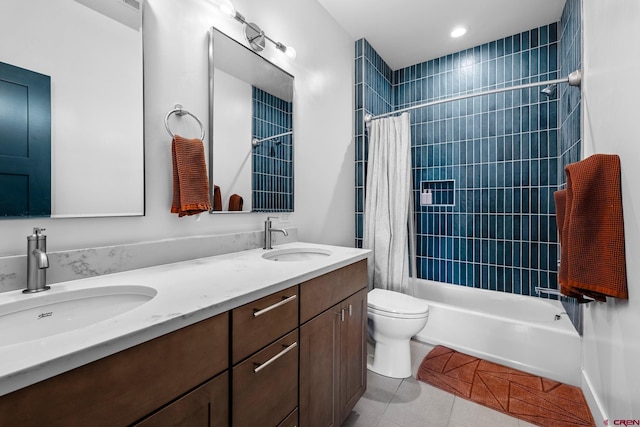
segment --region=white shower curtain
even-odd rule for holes
[[[411,153],[410,140],[410,121],[408,112],[400,116],[373,120],[369,132],[369,152],[368,156],[365,203],[363,247],[373,250],[373,261],[369,263],[369,286],[412,294],[409,290],[409,245],[414,246],[413,241],[409,239],[408,224],[413,225],[409,220],[412,213]],[[412,264],[412,268],[415,276],[415,268]]]

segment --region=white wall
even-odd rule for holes
[[[207,30],[212,25],[244,43],[241,24],[224,15],[208,0],[146,0],[144,21],[145,89],[145,144],[146,216],[126,218],[46,219],[0,220],[0,255],[25,254],[26,237],[34,226],[47,227],[49,250],[60,250],[179,237],[257,230],[261,228],[267,214],[202,215],[200,219],[190,217],[180,218],[169,213],[172,192],[171,181],[170,136],[165,131],[163,121],[166,114],[177,102],[196,115],[207,125]],[[354,159],[352,107],[353,93],[353,42],[315,0],[234,0],[234,5],[248,20],[258,23],[272,38],[294,46],[299,54],[292,63],[269,43],[264,55],[295,76],[294,121],[295,133],[295,212],[289,216],[289,226],[298,226],[300,240],[352,246],[354,239]],[[178,124],[176,131],[187,136],[195,130]],[[188,127],[193,122],[180,120]]]
[[[640,3],[636,0],[617,0],[611,1],[583,0],[584,59],[583,104],[583,140],[585,157],[595,153],[614,153],[621,157],[621,168],[629,297],[628,301],[611,299],[606,303],[590,303],[584,311],[583,367],[586,384],[594,393],[604,417],[610,419],[610,426],[617,419],[640,419],[640,262],[640,193],[636,186],[640,181],[640,133],[638,127],[640,115],[640,87],[635,81],[640,72]]]

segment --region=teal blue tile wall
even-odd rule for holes
[[[393,86],[393,71],[365,39],[359,39],[355,45],[355,122],[354,126],[356,151],[355,162],[355,189],[356,193],[355,226],[356,234],[355,245],[362,248],[364,199],[367,151],[368,142],[364,117],[367,113],[375,115],[388,112],[393,110],[392,98]]]
[[[420,207],[416,213],[418,277],[455,284],[526,295],[535,295],[534,288],[556,282],[555,260],[558,248],[552,198],[557,185],[557,100],[540,95],[540,88],[530,88],[451,102],[412,111],[412,139],[415,200],[419,207],[418,182],[426,180],[455,180],[456,204],[450,207]],[[406,68],[394,72],[394,100],[397,108],[459,95],[557,78],[558,25],[551,24]]]
[[[252,157],[253,167],[253,175],[252,207],[253,211],[280,212],[293,212],[293,154],[292,135],[286,135],[262,143],[253,149]],[[288,132],[292,130],[292,103],[274,96],[254,86],[252,90],[253,112],[253,138],[261,139]]]
[[[535,293],[535,286],[557,288],[557,261],[559,254],[553,194],[564,182],[564,165],[580,160],[580,89],[560,84],[557,94],[548,98],[535,88],[484,96],[411,111],[412,135],[412,154],[417,230],[418,277],[454,284],[546,298]],[[366,113],[378,114],[430,101],[464,94],[563,77],[581,66],[581,17],[580,0],[567,0],[560,22],[548,25],[398,70],[392,71],[365,38],[356,42],[355,68],[356,208],[356,246],[361,247],[362,240],[367,148],[367,136],[363,118]],[[420,182],[455,180],[455,205],[450,207],[421,207],[419,203]],[[577,329],[581,331],[580,308],[573,299],[562,298],[563,304]]]
[[[566,177],[564,173],[564,166],[581,160],[581,90],[563,84],[559,89],[559,118],[560,130],[559,159],[559,169],[558,174],[561,188],[566,184]],[[581,16],[581,0],[567,0],[563,12],[559,25],[560,43],[560,51],[559,60],[561,76],[566,76],[573,71],[582,68],[582,39]],[[583,327],[582,322],[582,306],[577,304],[576,299],[561,297],[562,303],[577,330],[582,334]]]
[[[413,167],[417,234],[418,276],[425,279],[534,296],[534,287],[556,284],[556,262],[558,249],[552,197],[558,183],[558,101],[541,96],[537,88],[484,96],[411,111]],[[558,78],[558,27],[556,23],[395,71],[389,76],[388,67],[366,40],[356,42],[356,99],[356,127],[356,143],[362,141],[362,149],[356,152],[356,189],[357,193],[356,220],[356,244],[361,243],[363,182],[366,163],[366,138],[360,114],[371,112],[375,114],[457,95],[550,79]],[[420,181],[455,180],[455,206],[439,207],[419,207]]]

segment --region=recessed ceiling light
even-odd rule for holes
[[[453,29],[450,34],[451,37],[456,38],[463,36],[467,31],[467,29],[463,27],[457,27]]]

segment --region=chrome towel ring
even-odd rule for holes
[[[165,118],[164,124],[167,131],[173,138],[175,135],[171,130],[168,121],[169,117],[173,114],[175,114],[178,116],[188,115],[194,118],[199,125],[201,130],[201,135],[200,139],[204,142],[205,135],[205,131],[204,127],[202,123],[195,115],[184,109],[181,104],[176,104],[174,109],[168,112]]]

